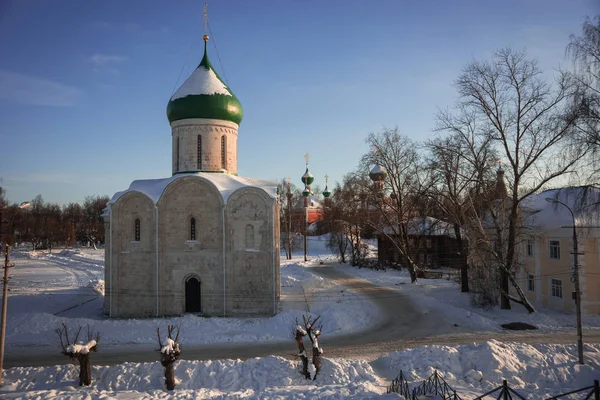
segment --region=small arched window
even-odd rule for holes
[[[254,244],[254,226],[250,224],[247,224],[245,230],[245,246],[247,249],[251,249],[255,247]]]
[[[191,218],[190,223],[190,240],[196,240],[196,222],[195,218]]]
[[[202,136],[200,135],[198,135],[197,140],[197,168],[198,170],[202,170]]]
[[[135,241],[140,241],[140,221],[141,220],[137,219],[135,221],[135,232],[134,237],[135,235]]]
[[[226,142],[226,137],[224,134],[221,138],[221,168],[223,169],[227,169],[226,160],[226,147],[227,143]]]

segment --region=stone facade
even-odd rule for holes
[[[165,181],[159,197],[153,200],[151,194],[136,190],[129,190],[111,200],[109,215],[105,217],[107,226],[106,257],[106,278],[105,313],[112,317],[146,317],[180,315],[186,312],[186,298],[194,294],[186,292],[186,281],[193,277],[200,282],[200,311],[203,315],[220,316],[272,315],[277,312],[279,296],[279,235],[277,203],[273,195],[262,188],[243,185],[229,194],[222,192],[213,181],[218,174],[218,185],[226,186],[227,181],[235,178],[224,174],[196,173],[178,175]],[[139,232],[136,237],[136,220],[139,221]]]
[[[197,118],[175,121],[171,124],[172,130],[172,166],[173,174],[184,172],[209,171],[214,172],[223,170],[233,174],[237,174],[237,147],[238,125],[229,121]],[[201,154],[199,154],[198,136],[201,136]],[[225,148],[225,159],[222,158],[222,149],[223,143]]]
[[[171,125],[172,143],[172,178],[134,181],[127,190],[114,195],[105,214],[106,241],[105,270],[105,313],[111,317],[154,317],[178,315],[189,312],[213,316],[273,315],[277,312],[280,293],[279,258],[279,224],[276,183],[237,176],[237,148],[238,130],[243,114],[241,103],[213,69],[205,49],[209,38],[204,35],[205,52],[201,62],[193,73],[174,94],[167,105],[167,117]]]

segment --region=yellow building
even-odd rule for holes
[[[542,305],[561,311],[575,312],[574,256],[573,223],[575,223],[577,242],[577,260],[579,271],[583,314],[600,314],[600,205],[596,204],[600,199],[600,189],[593,187],[570,187],[548,190],[523,201],[521,209],[524,224],[527,228],[519,239],[518,256],[518,264],[515,272],[518,282],[530,301],[535,304]]]

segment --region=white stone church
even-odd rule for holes
[[[209,36],[205,36],[204,56],[198,67],[169,100],[167,111],[172,133],[172,176],[164,179],[135,180],[126,191],[116,193],[109,202],[105,215],[106,235],[105,266],[105,314],[111,317],[150,317],[180,315],[188,312],[214,316],[274,315],[277,311],[280,292],[279,248],[279,221],[275,182],[237,177],[237,137],[243,111],[240,102],[215,72],[208,58],[206,46]]]

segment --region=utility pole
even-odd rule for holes
[[[306,160],[306,170],[304,174],[301,179],[305,187],[304,191],[302,192],[304,199],[304,260],[306,263],[308,250],[307,247],[307,241],[308,215],[309,197],[311,194],[311,184],[313,183],[314,179],[313,175],[309,172],[308,165],[309,155],[307,152],[304,157]]]
[[[555,204],[559,204],[565,207],[570,212],[572,219],[573,260],[574,260],[572,277],[571,278],[572,282],[574,282],[575,290],[576,315],[577,321],[577,336],[578,358],[579,364],[584,365],[583,339],[582,332],[581,298],[578,257],[579,254],[576,227],[576,222],[574,214],[571,208],[566,204],[554,198],[546,198],[545,201]]]
[[[573,219],[573,253],[574,261],[573,276],[572,278],[574,282],[575,288],[576,315],[577,317],[577,336],[578,358],[579,364],[584,364],[583,346],[582,327],[581,302],[581,295],[579,273],[578,254],[578,247],[576,230],[574,217]]]
[[[5,255],[4,271],[3,284],[2,311],[0,322],[0,388],[3,384],[3,365],[5,341],[6,325],[7,311],[8,289],[8,269],[15,265],[9,263],[10,259],[10,247],[7,243],[5,249],[6,250]],[[28,208],[31,204],[30,202],[22,202],[18,207],[16,211],[13,215],[9,227],[9,234],[12,234],[12,229],[16,216],[20,210]]]
[[[0,386],[4,385],[3,384],[3,366],[4,354],[5,340],[6,324],[7,308],[8,286],[8,269],[15,265],[9,263],[10,259],[10,246],[6,245],[5,260],[4,267],[3,290],[2,307],[2,311],[0,325]]]
[[[287,179],[287,238],[287,258],[288,260],[292,259],[292,238],[291,234],[292,230],[292,200],[291,183],[291,179],[289,176]]]

